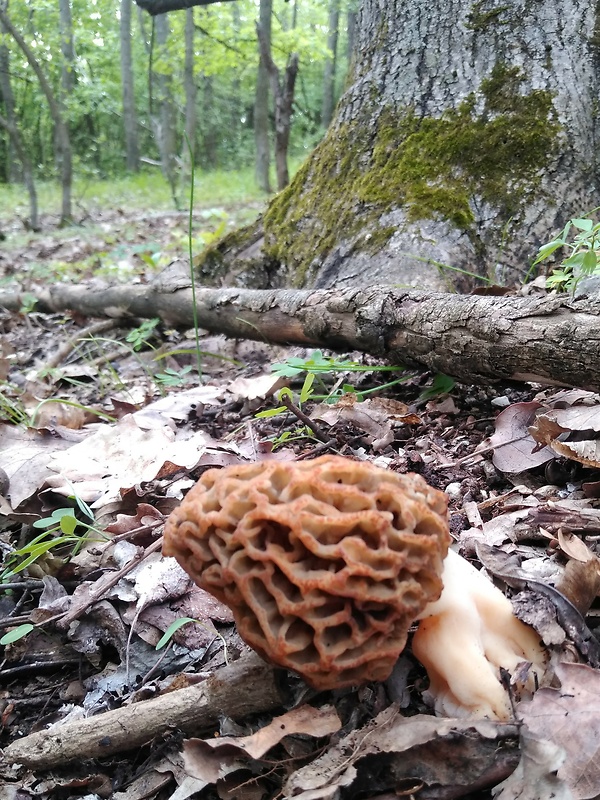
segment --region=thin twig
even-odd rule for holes
[[[311,419],[298,407],[292,402],[288,396],[284,395],[280,398],[280,402],[293,414],[309,428],[313,431],[314,435],[323,443],[327,443],[329,439],[315,422]]]

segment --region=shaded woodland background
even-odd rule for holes
[[[131,0],[50,0],[0,3],[0,133],[0,187],[25,180],[31,196],[30,226],[37,228],[36,182],[60,178],[63,191],[62,218],[65,223],[73,217],[71,185],[74,177],[88,182],[142,172],[162,170],[177,208],[185,204],[192,157],[199,170],[238,169],[254,164],[259,189],[269,192],[277,183],[272,171],[275,112],[272,96],[272,78],[260,57],[257,27],[259,23],[265,49],[282,76],[292,55],[299,61],[289,151],[297,159],[307,154],[321,137],[330,120],[345,77],[356,24],[355,0],[332,0],[328,3],[242,0],[187,9],[151,17]]]

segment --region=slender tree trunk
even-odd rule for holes
[[[61,67],[61,84],[64,96],[67,97],[71,94],[76,84],[75,59],[71,7],[71,0],[59,0],[59,23],[61,47],[62,58]]]
[[[193,8],[186,9],[185,34],[184,86],[185,96],[185,140],[182,146],[182,163],[184,167],[182,171],[183,175],[189,176],[194,164],[196,145],[197,113],[197,90],[195,72],[195,37],[194,14]]]
[[[157,97],[159,108],[159,114],[155,123],[158,135],[158,142],[163,173],[170,186],[175,204],[178,205],[176,193],[176,164],[177,160],[175,107],[173,99],[173,83],[171,75],[162,71],[155,75],[155,84],[157,88]],[[156,42],[160,55],[165,57],[170,33],[167,14],[160,14],[154,18],[156,37]]]
[[[289,182],[289,173],[287,159],[295,83],[298,70],[298,54],[293,54],[289,57],[284,76],[281,81],[279,71],[273,59],[262,29],[257,26],[257,32],[261,54],[261,60],[266,64],[271,83],[271,90],[273,95],[275,107],[275,154],[278,191],[284,189]]]
[[[322,116],[322,123],[326,128],[330,124],[333,113],[335,98],[335,91],[339,21],[340,0],[330,0],[328,30],[327,48],[329,53],[325,63],[323,79]]]
[[[48,80],[35,57],[33,52],[21,34],[12,24],[6,12],[0,6],[0,21],[20,48],[37,77],[48,104],[50,113],[55,127],[55,136],[60,164],[62,196],[61,224],[69,224],[72,220],[72,203],[71,199],[72,179],[72,153],[69,132],[61,111],[59,102],[56,98]]]
[[[15,102],[10,75],[10,54],[6,45],[0,43],[0,99],[4,108],[4,112],[6,120],[12,127],[17,128],[17,121],[15,109]],[[10,135],[7,142],[5,171],[8,183],[14,183],[19,181],[23,178],[20,166],[20,157],[16,147]]]
[[[0,116],[0,127],[2,127],[9,133],[9,140],[12,144],[15,153],[19,159],[22,166],[23,180],[28,191],[30,208],[29,228],[35,231],[40,230],[38,212],[37,194],[34,180],[32,164],[28,156],[19,131],[14,122]]]
[[[135,97],[135,89],[132,53],[132,0],[121,0],[120,15],[120,49],[123,117],[126,159],[126,169],[131,172],[138,172],[140,164],[138,125]]]
[[[209,75],[205,75],[202,79],[203,91],[203,124],[202,129],[203,137],[203,148],[204,156],[203,161],[207,169],[215,169],[218,164],[218,138],[219,132],[214,122],[214,116],[215,112],[214,103],[214,84],[213,77]]]
[[[230,141],[230,151],[233,157],[237,161],[237,154],[239,149],[240,139],[240,127],[242,111],[241,82],[237,68],[233,73],[232,84],[230,96],[230,128],[228,137]],[[231,6],[232,17],[235,40],[239,39],[239,33],[241,25],[241,20],[238,2],[233,2]]]
[[[266,192],[271,192],[269,172],[270,162],[269,123],[269,85],[270,81],[267,64],[262,56],[263,50],[259,43],[259,62],[257,74],[254,114],[255,147],[256,153],[255,171],[257,183],[260,189]],[[258,25],[262,32],[267,50],[270,54],[271,44],[272,12],[272,0],[260,0],[259,21]]]
[[[355,43],[358,13],[355,7],[355,3],[353,2],[347,12],[347,60],[350,65],[355,48]]]

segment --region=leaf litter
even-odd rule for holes
[[[387,683],[316,695],[293,676],[282,674],[279,714],[258,709],[248,718],[223,717],[203,738],[184,739],[176,729],[149,735],[145,748],[111,757],[39,768],[2,762],[3,797],[184,798],[200,793],[206,798],[369,798],[408,795],[416,797],[589,798],[600,795],[595,723],[600,716],[596,630],[600,512],[597,506],[599,397],[588,392],[457,386],[450,395],[427,400],[423,393],[428,375],[415,375],[387,395],[362,401],[356,394],[377,381],[376,372],[343,375],[356,393],[340,392],[318,405],[309,399],[306,410],[325,433],[329,449],[392,469],[417,472],[450,495],[450,525],[461,551],[486,570],[513,598],[517,615],[535,627],[551,653],[548,683],[515,710],[515,722],[435,718],[423,700],[426,676],[407,648]],[[310,351],[231,342],[207,334],[200,339],[207,358],[203,384],[162,385],[149,365],[155,350],[115,356],[112,365],[89,367],[93,346],[77,344],[49,380],[38,376],[64,339],[78,338],[79,322],[57,317],[1,315],[0,374],[8,404],[14,406],[25,383],[32,401],[21,409],[30,425],[5,413],[0,429],[0,468],[7,475],[0,500],[3,591],[0,597],[0,633],[25,632],[5,646],[0,666],[3,745],[46,730],[67,731],[74,721],[91,717],[101,726],[104,714],[166,696],[182,687],[204,683],[247,651],[232,626],[230,610],[193,584],[173,560],[160,556],[160,533],[165,518],[205,468],[270,458],[292,459],[320,454],[324,448],[289,410],[257,420],[256,412],[274,407],[283,385],[300,393],[301,379],[272,374],[269,366],[293,356],[295,367],[310,358]],[[18,567],[37,520],[50,519],[60,510],[72,509],[79,522],[71,541],[44,552],[21,571]],[[161,334],[173,378],[193,360],[190,335],[164,329]],[[335,357],[377,367],[362,354]],[[67,403],[47,403],[34,415],[35,404],[56,398]],[[92,510],[93,522],[80,511],[82,502]]]

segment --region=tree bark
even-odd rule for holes
[[[59,25],[62,57],[61,68],[61,86],[65,97],[68,97],[72,92],[76,84],[75,61],[75,53],[73,37],[73,32],[71,8],[71,0],[59,0]]]
[[[0,22],[15,41],[23,53],[37,77],[48,104],[50,113],[55,127],[55,135],[58,151],[58,159],[60,163],[62,196],[61,224],[69,224],[72,220],[72,203],[71,199],[72,179],[72,153],[69,132],[61,111],[59,103],[56,98],[48,80],[45,75],[33,52],[21,34],[12,24],[6,12],[0,6]]]
[[[233,337],[255,339],[277,343],[322,346],[337,350],[359,350],[396,364],[440,371],[470,384],[503,380],[528,381],[600,391],[600,294],[576,301],[565,295],[514,297],[488,297],[409,291],[374,285],[368,289],[322,290],[285,290],[205,289],[195,292],[200,327]],[[174,290],[158,284],[149,286],[121,286],[91,293],[86,286],[56,287],[37,293],[37,310],[49,312],[77,311],[87,315],[126,319],[160,316],[168,325],[186,327],[193,325],[192,289]],[[20,309],[23,297],[0,292],[0,305],[12,311]]]
[[[298,54],[290,54],[283,79],[281,81],[279,70],[272,58],[266,37],[262,29],[257,25],[257,34],[261,55],[261,61],[266,65],[270,80],[272,93],[275,105],[275,152],[277,183],[278,192],[282,190],[289,184],[289,173],[287,159],[293,104],[295,83],[299,64]]]
[[[12,122],[0,116],[0,127],[2,127],[9,133],[9,139],[22,166],[23,181],[28,191],[30,212],[29,221],[29,226],[30,230],[36,231],[40,230],[38,212],[37,193],[34,178],[32,165],[23,143],[19,129]]]
[[[183,174],[188,178],[195,163],[197,117],[197,89],[195,75],[195,37],[194,14],[193,9],[187,9],[186,14],[184,35],[185,41],[184,76],[185,110],[185,136],[186,140],[183,144],[182,153]]]
[[[163,174],[170,186],[174,202],[178,206],[176,187],[176,131],[175,108],[173,97],[173,83],[171,74],[162,69],[155,76],[159,114],[155,116],[154,123],[161,160],[161,166]],[[168,18],[165,13],[154,18],[156,41],[160,58],[166,59],[170,30]]]
[[[254,116],[255,150],[255,175],[257,184],[262,191],[271,193],[269,170],[270,162],[269,126],[269,78],[268,67],[262,55],[263,49],[259,41],[259,60],[255,93]],[[271,48],[272,13],[272,0],[260,0],[258,28],[263,32],[265,45],[269,53]]]
[[[131,32],[132,18],[132,0],[121,0],[120,13],[120,49],[123,117],[126,159],[126,170],[135,173],[139,172],[140,162],[138,126],[135,98],[135,90],[133,66]]]
[[[322,116],[322,123],[326,128],[330,124],[333,114],[335,98],[335,87],[337,56],[337,50],[339,27],[339,20],[340,0],[330,0],[329,9],[328,34],[327,42],[328,56],[325,62],[323,81]]]
[[[4,116],[9,125],[17,129],[18,125],[15,109],[15,101],[10,76],[10,56],[8,48],[5,44],[0,44],[0,99],[4,107]],[[20,157],[11,137],[7,143],[5,171],[7,182],[12,183],[20,181],[22,177],[19,165]]]
[[[449,283],[462,288],[473,283],[456,271],[423,268],[422,262],[436,263],[510,283],[522,277],[540,245],[570,217],[580,216],[596,206],[600,181],[594,142],[598,139],[596,105],[600,90],[598,64],[600,41],[594,32],[600,23],[600,6],[583,0],[509,0],[501,6],[485,0],[474,4],[425,0],[362,0],[349,87],[338,104],[337,114],[324,139],[284,192],[275,197],[262,222],[262,257],[279,284],[299,286],[343,286],[380,281],[438,289]],[[230,264],[239,252],[232,246]],[[372,265],[372,255],[377,254],[376,272]]]

